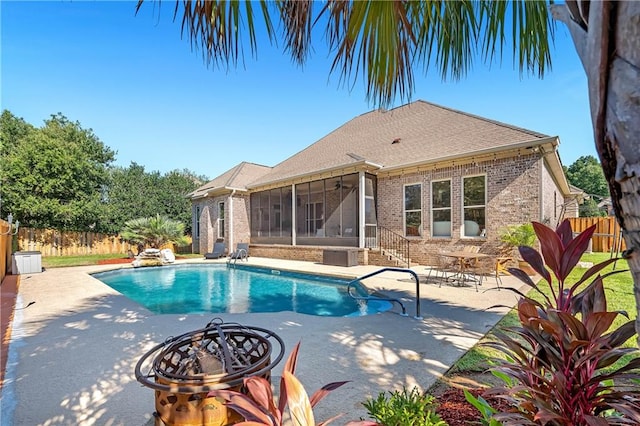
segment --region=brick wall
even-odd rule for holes
[[[562,213],[562,208],[564,201],[561,190],[560,191],[546,167],[542,167],[542,217],[538,219],[540,221],[554,228],[556,227]]]
[[[197,249],[199,253],[205,253],[213,251],[213,245],[217,238],[219,238],[218,225],[219,218],[218,205],[219,202],[225,202],[225,214],[228,210],[228,196],[219,196],[217,197],[205,198],[194,203],[195,205],[200,207],[200,231],[197,243],[198,247],[194,247],[194,250]],[[225,235],[228,235],[228,218],[225,222]]]
[[[233,242],[234,246],[238,243],[248,243],[250,240],[250,202],[248,194],[241,194],[243,195],[234,194],[232,199],[233,207],[233,230],[229,230],[227,234],[229,237],[233,231]],[[230,215],[227,209],[227,216],[231,216]],[[226,241],[230,241],[228,237]],[[230,226],[231,222],[230,223],[226,226]]]
[[[279,245],[257,244],[252,244],[250,247],[250,255],[253,256],[279,259],[305,261],[319,263],[323,263],[323,251],[325,247],[313,246],[291,246]],[[365,249],[358,249],[358,265],[367,265],[369,260],[368,258],[369,250]]]
[[[496,250],[500,245],[499,234],[504,227],[540,219],[541,171],[543,160],[538,154],[530,154],[507,159],[488,161],[396,176],[378,178],[378,212],[379,224],[403,235],[403,185],[418,183],[422,184],[422,219],[421,236],[410,238],[410,249],[412,261],[422,264],[434,264],[437,252],[443,249],[451,250],[460,248],[464,245],[477,245],[484,251]],[[465,176],[486,175],[486,220],[487,238],[462,238],[463,215],[462,208],[462,181]],[[451,196],[452,238],[431,238],[431,181],[447,179],[451,181]]]

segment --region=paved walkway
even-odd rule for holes
[[[341,424],[367,416],[361,404],[367,398],[389,390],[418,386],[425,390],[499,320],[507,309],[487,310],[490,306],[500,304],[513,306],[517,300],[511,291],[482,291],[494,287],[493,279],[478,292],[472,287],[457,287],[420,284],[421,319],[415,319],[415,285],[408,274],[391,272],[366,280],[366,285],[406,301],[409,317],[400,316],[398,307],[388,312],[364,317],[346,318],[317,317],[288,312],[255,314],[155,315],[87,274],[114,267],[95,266],[52,269],[42,273],[21,276],[16,306],[21,307],[33,302],[28,308],[15,311],[5,381],[2,392],[0,425],[150,425],[155,402],[153,391],[140,385],[134,378],[134,368],[139,358],[149,349],[169,337],[203,327],[215,315],[226,321],[258,326],[273,330],[284,339],[288,352],[296,342],[302,341],[297,374],[310,393],[331,381],[351,380],[348,384],[332,393],[316,407],[317,420],[321,421],[337,413],[347,413],[334,424]],[[251,257],[249,264],[301,271],[356,277],[380,269],[374,266],[336,267],[311,263],[258,258]],[[278,380],[284,361],[273,370],[274,379]],[[504,283],[513,287],[522,287],[510,276]],[[422,278],[425,273],[425,267],[414,267]]]

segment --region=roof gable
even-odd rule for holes
[[[246,190],[248,184],[258,179],[270,171],[271,167],[261,165],[247,162],[242,162],[232,168],[188,194],[189,197],[194,198],[204,197],[212,193],[225,191],[229,191],[234,189],[241,190]]]
[[[395,168],[410,164],[435,162],[439,159],[459,156],[472,155],[477,152],[503,148],[507,149],[511,146],[549,137],[542,134],[419,100],[388,111],[375,110],[356,117],[306,148],[275,166],[272,170],[253,182],[251,186],[287,179],[323,170],[365,162],[379,165],[382,170]]]

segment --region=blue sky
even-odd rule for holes
[[[2,2],[0,6],[1,20],[1,107],[37,126],[57,111],[93,130],[103,143],[117,152],[115,164],[127,167],[132,162],[144,165],[147,171],[167,171],[186,168],[212,178],[243,161],[273,166],[314,142],[351,119],[374,108],[366,99],[362,79],[350,88],[340,85],[338,76],[330,74],[331,59],[318,38],[313,57],[302,69],[298,67],[276,47],[271,47],[265,38],[260,42],[256,59],[245,49],[245,64],[228,71],[205,67],[200,52],[192,51],[188,40],[180,37],[180,20],[173,22],[173,1],[163,1],[160,11],[149,1],[136,16],[134,2]],[[457,82],[442,82],[435,68],[426,76],[420,70],[416,75],[416,90],[412,97],[559,137],[561,159],[567,167],[583,154],[596,156],[590,121],[586,78],[566,28],[558,23],[555,47],[552,53],[553,69],[543,80],[525,75],[521,78],[508,53],[500,64],[489,67],[478,61],[467,77]]]

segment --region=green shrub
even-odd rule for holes
[[[405,389],[401,392],[397,391],[389,392],[389,397],[384,393],[380,393],[376,399],[370,399],[363,403],[368,412],[369,416],[374,419],[380,424],[386,426],[444,426],[448,425],[435,412],[436,403],[433,396],[422,393],[415,387],[409,392]]]
[[[501,241],[513,247],[526,246],[533,246],[536,239],[536,235],[532,223],[526,223],[520,225],[510,226],[503,230],[500,235]]]

